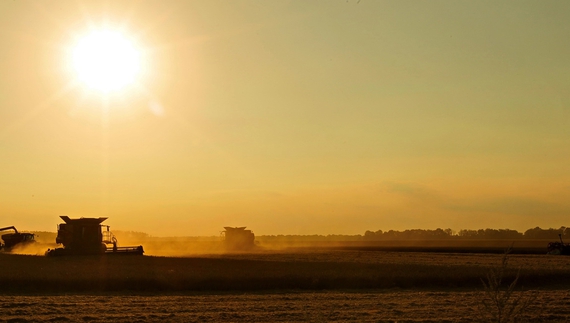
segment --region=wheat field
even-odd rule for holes
[[[369,290],[365,291],[332,291],[241,293],[209,293],[190,295],[64,295],[0,296],[0,321],[7,322],[438,322],[481,322],[479,309],[480,293],[476,291],[425,291],[403,290]],[[570,318],[570,293],[565,290],[540,291],[540,298],[531,307],[523,320],[530,322],[567,322]]]
[[[304,248],[279,250],[261,250],[245,253],[187,255],[182,257],[148,256],[117,256],[49,257],[19,254],[0,254],[0,322],[98,322],[109,321],[132,322],[215,322],[219,321],[244,322],[478,322],[490,321],[481,305],[485,296],[482,281],[490,270],[500,265],[503,254],[436,252],[409,252],[363,249]],[[534,294],[533,300],[518,319],[530,322],[566,322],[570,320],[570,257],[535,254],[513,254],[508,256],[509,266],[505,271],[504,281],[508,283],[519,275],[515,295]]]

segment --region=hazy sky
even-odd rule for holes
[[[224,226],[246,226],[257,234],[362,234],[367,230],[510,228],[523,231],[536,226],[547,228],[570,224],[570,1],[405,1],[349,0],[305,1],[0,1],[0,226],[14,225],[22,230],[55,230],[61,214],[73,217],[109,217],[106,223],[116,230],[142,231],[156,236],[217,235]],[[140,72],[135,82],[120,90],[102,93],[79,82],[70,62],[75,44],[92,30],[120,31],[139,52]]]

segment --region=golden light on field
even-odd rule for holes
[[[61,213],[76,217],[109,217],[112,228],[161,236],[215,236],[224,226],[247,227],[259,234],[363,234],[369,230],[508,228],[523,231],[536,226],[558,228],[567,224],[570,205],[569,77],[567,62],[570,45],[560,40],[570,38],[569,2],[528,3],[464,2],[445,0],[445,12],[430,2],[380,1],[171,1],[123,1],[59,0],[55,3],[38,1],[0,1],[0,199],[2,224],[37,231],[53,230]]]
[[[130,84],[136,81],[140,71],[140,50],[136,48],[132,41],[119,32],[111,30],[97,30],[90,33],[79,39],[72,52],[72,65],[79,81],[91,89],[98,90],[104,92],[117,91]]]

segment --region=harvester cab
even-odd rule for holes
[[[4,250],[8,251],[17,245],[22,244],[27,244],[35,242],[35,234],[29,233],[19,232],[13,225],[8,227],[0,228],[0,232],[3,231],[12,230],[15,232],[11,233],[3,234],[1,237],[4,243],[0,243],[0,249],[4,249]]]
[[[253,248],[255,246],[254,241],[255,237],[254,233],[250,230],[246,230],[245,231],[246,227],[224,227],[225,231],[222,231],[224,244],[226,249],[231,250],[244,250]]]
[[[67,216],[60,216],[64,223],[58,224],[58,230],[56,239],[56,243],[63,245],[63,248],[49,249],[45,254],[49,256],[68,255],[86,255],[109,254],[129,254],[142,255],[144,251],[142,246],[130,247],[118,247],[116,238],[110,230],[110,226],[100,224],[107,219],[102,217],[98,218],[86,218],[72,219]]]

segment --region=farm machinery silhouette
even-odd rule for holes
[[[560,241],[558,242],[550,242],[547,247],[547,252],[548,254],[559,255],[570,255],[570,245],[569,243],[565,243],[562,239],[562,234],[559,234],[559,237]]]
[[[239,251],[237,250],[247,250],[251,249],[255,247],[255,237],[254,233],[250,230],[246,230],[245,231],[246,227],[224,227],[225,231],[222,231],[222,235],[224,246],[227,250]]]
[[[107,255],[111,254],[124,255],[142,255],[144,251],[142,246],[126,247],[118,247],[116,238],[107,225],[100,224],[107,219],[102,217],[98,218],[86,218],[72,219],[67,216],[59,216],[65,222],[58,225],[58,230],[56,239],[56,243],[64,246],[62,248],[48,249],[45,254],[49,256],[80,255]]]
[[[35,234],[31,233],[19,232],[14,225],[8,227],[0,228],[0,232],[3,231],[12,230],[15,232],[11,233],[3,234],[0,238],[4,241],[0,243],[0,250],[11,251],[15,247],[19,245],[23,245],[30,244],[35,242]]]

